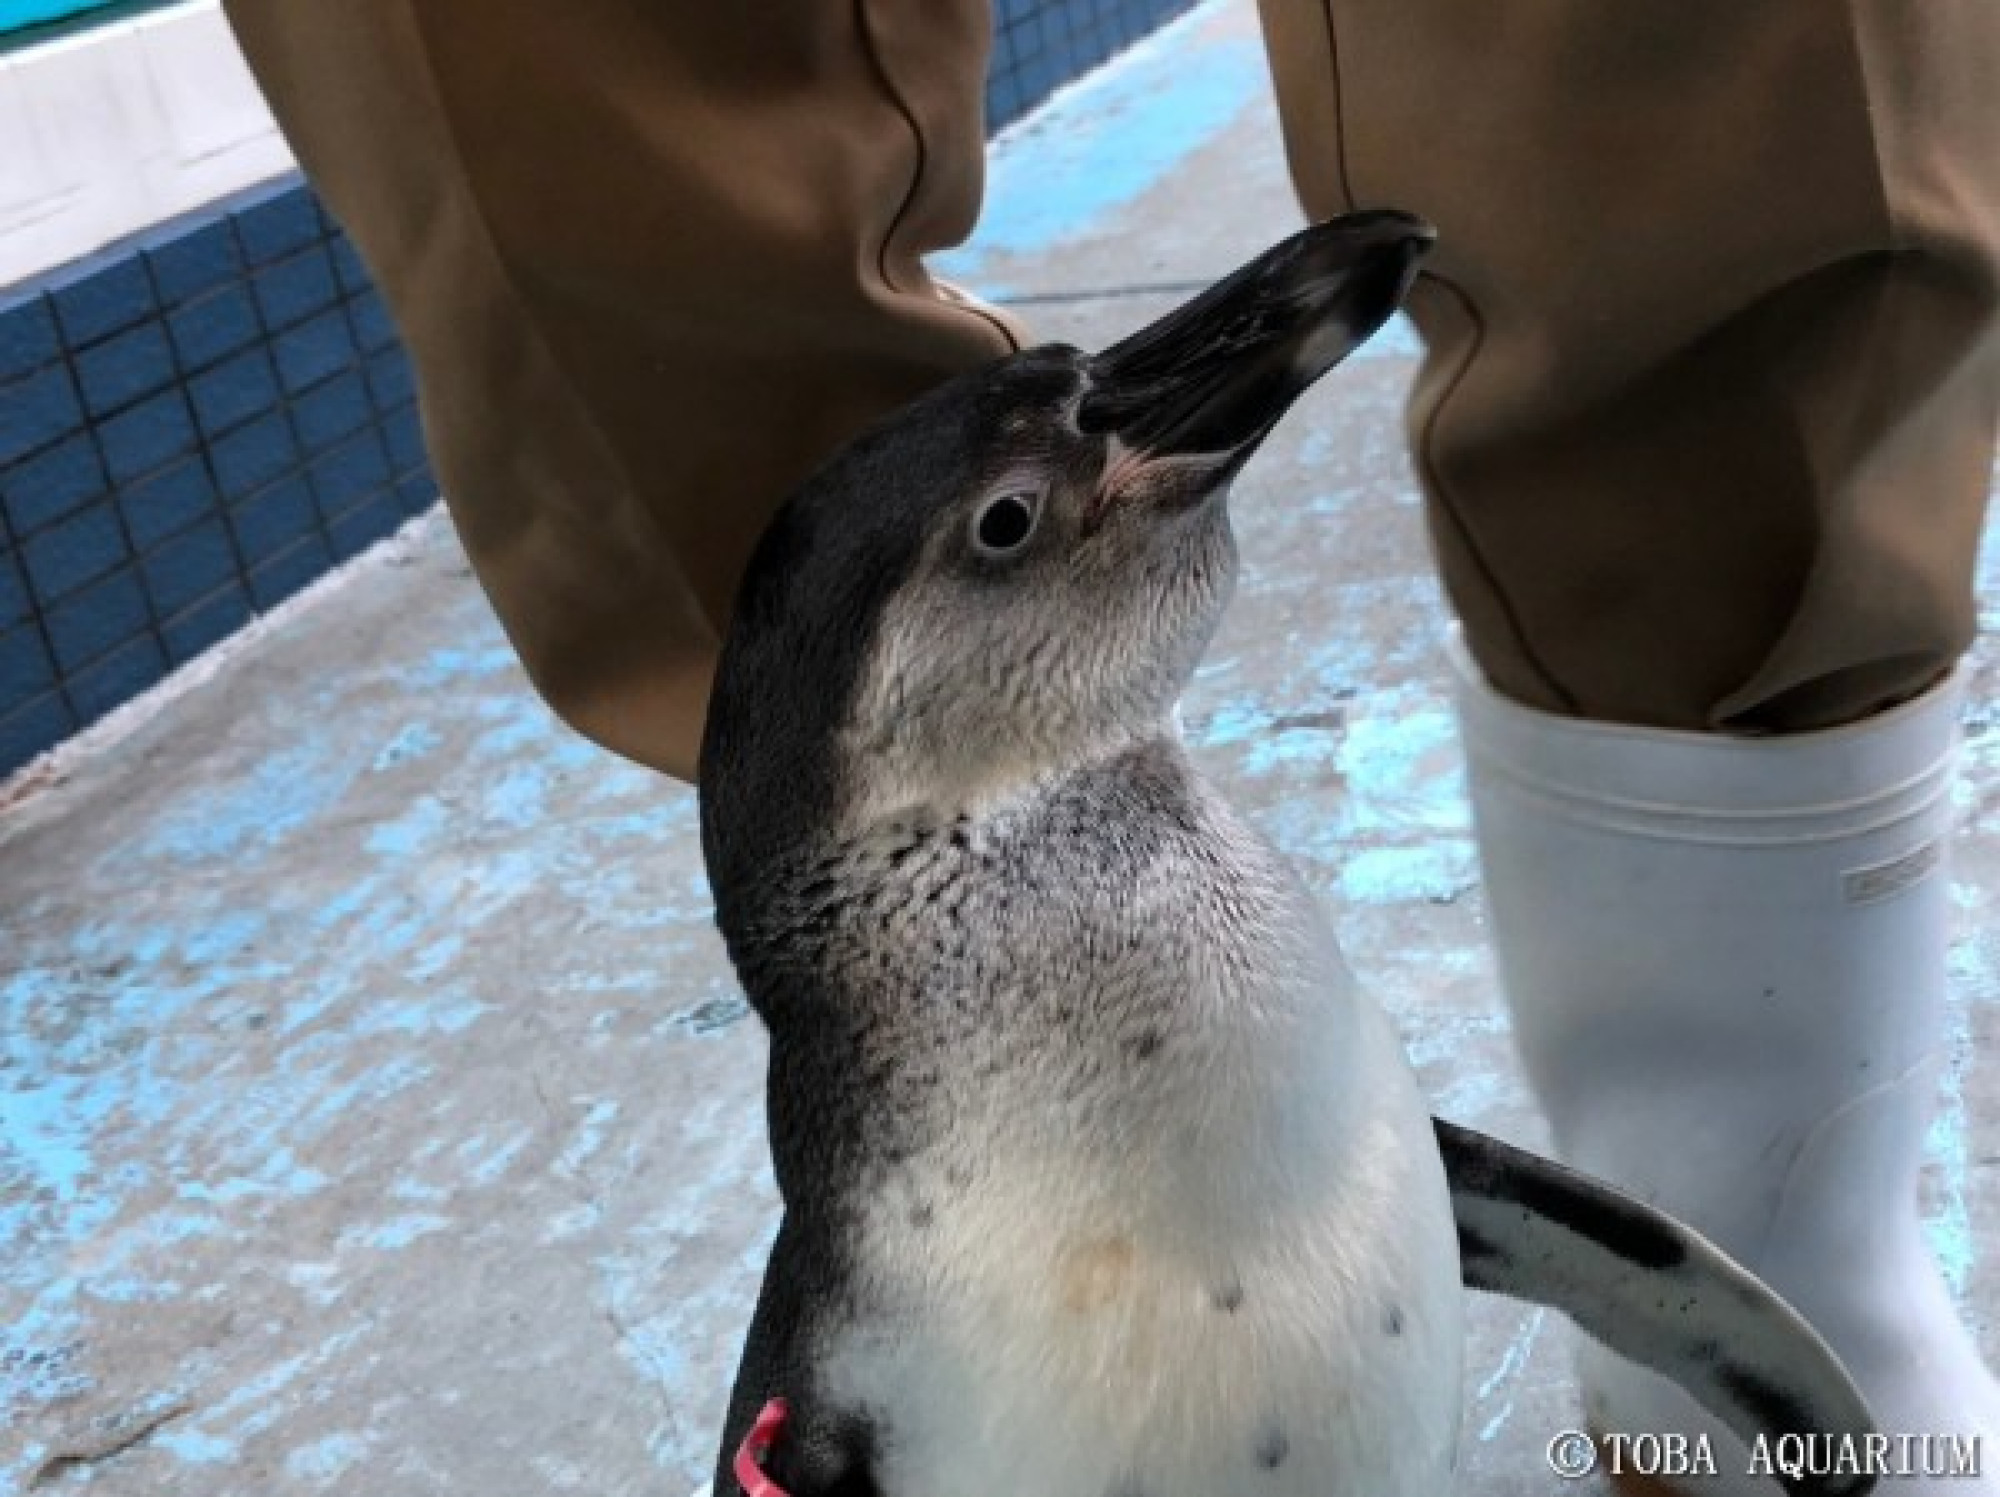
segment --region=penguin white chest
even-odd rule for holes
[[[1428,1116],[1388,1023],[1371,1010],[1348,1038],[1362,1044],[1315,1078],[1312,1054],[1262,1057],[1280,1084],[1211,1099],[1203,1111],[1078,1144],[1022,1147],[1010,1135],[955,1141],[986,1156],[924,1160],[890,1192],[862,1241],[868,1275],[890,1299],[891,1313],[845,1333],[824,1364],[829,1383],[882,1420],[877,1472],[888,1496],[1211,1497],[1235,1491],[1318,1497],[1334,1490],[1431,1497],[1448,1490],[1458,1428],[1461,1316],[1457,1239]],[[947,1200],[913,1233],[906,1203],[917,1196]],[[1250,1085],[1224,1073],[1219,1090]]]

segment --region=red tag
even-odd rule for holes
[[[789,1416],[789,1406],[783,1398],[772,1398],[763,1408],[734,1458],[733,1472],[747,1497],[789,1497],[786,1493],[766,1476],[761,1467]]]

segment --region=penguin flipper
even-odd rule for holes
[[[1759,1436],[1810,1434],[1859,1437],[1876,1432],[1868,1407],[1838,1358],[1804,1319],[1763,1283],[1689,1226],[1601,1182],[1477,1131],[1434,1118],[1459,1235],[1464,1285],[1560,1310],[1607,1348],[1672,1380],[1749,1445]],[[1855,1497],[1874,1488],[1873,1476],[1779,1477],[1793,1497]]]
[[[811,1314],[829,1301],[828,1287],[822,1280],[823,1256],[814,1251],[789,1210],[780,1224],[739,1363],[710,1490],[711,1497],[743,1497],[744,1489],[734,1473],[735,1458],[768,1401],[780,1397],[788,1404],[788,1417],[762,1464],[766,1476],[789,1497],[883,1497],[870,1458],[875,1433],[865,1422],[831,1406],[818,1390],[808,1349]]]

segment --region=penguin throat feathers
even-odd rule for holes
[[[1106,729],[1054,751],[1027,744],[950,763],[901,747],[869,742],[857,733],[843,744],[847,783],[840,823],[843,838],[861,837],[888,824],[941,824],[962,819],[981,821],[1028,802],[1052,786],[1099,769],[1151,744],[1181,744],[1175,705],[1156,723],[1127,729]]]

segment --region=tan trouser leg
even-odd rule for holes
[[[1443,574],[1483,670],[1506,694],[1547,710],[1672,727],[1783,732],[1849,720],[1916,691],[1941,674],[1972,637],[1971,581],[2000,400],[2000,10],[1987,0],[1573,0],[1261,0],[1296,186],[1315,218],[1354,206],[1399,205],[1435,220],[1442,238],[1411,308],[1431,347],[1410,418]]]
[[[743,7],[683,0],[228,0],[228,15],[303,166],[375,272],[415,360],[431,454],[465,545],[536,685],[571,723],[613,750],[690,778],[713,655],[746,554],[778,500],[855,430],[946,376],[1013,346],[1000,321],[938,295],[918,258],[969,233],[981,191],[983,78],[991,23],[980,0],[789,0]]]

